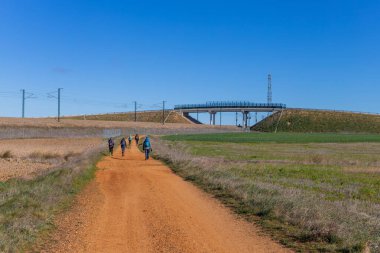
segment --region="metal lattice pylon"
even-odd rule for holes
[[[267,101],[268,105],[270,103],[272,103],[272,78],[271,74],[268,74],[268,88]]]

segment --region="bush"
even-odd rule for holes
[[[1,153],[0,154],[0,158],[5,159],[12,158],[13,156],[10,150],[6,150],[8,151],[5,151]]]

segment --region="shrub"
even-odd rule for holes
[[[4,159],[11,158],[13,157],[12,152],[10,150],[6,150],[8,151],[5,151],[1,153],[0,154],[0,158]]]
[[[30,156],[27,157],[34,159],[46,159],[44,160],[53,159],[62,158],[62,155],[58,154],[59,153],[44,152],[40,152],[36,151],[38,152],[34,152],[28,155]]]

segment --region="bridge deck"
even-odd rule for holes
[[[209,113],[216,112],[270,112],[285,109],[287,105],[280,103],[263,103],[241,102],[208,102],[204,104],[190,104],[176,105],[173,109],[183,112],[188,113],[199,112],[197,113],[207,112],[211,112]]]

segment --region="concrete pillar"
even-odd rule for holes
[[[245,114],[246,113],[242,112],[242,127],[244,130],[245,126]]]
[[[248,127],[248,114],[249,112],[244,111],[243,114],[243,125],[244,129],[247,129]]]
[[[249,118],[248,120],[249,114],[249,112],[245,112],[246,114],[245,118],[245,122],[246,130],[249,126],[248,127],[248,122]]]
[[[211,111],[210,113],[209,111],[210,117],[210,125],[215,125],[216,119],[216,112]]]

